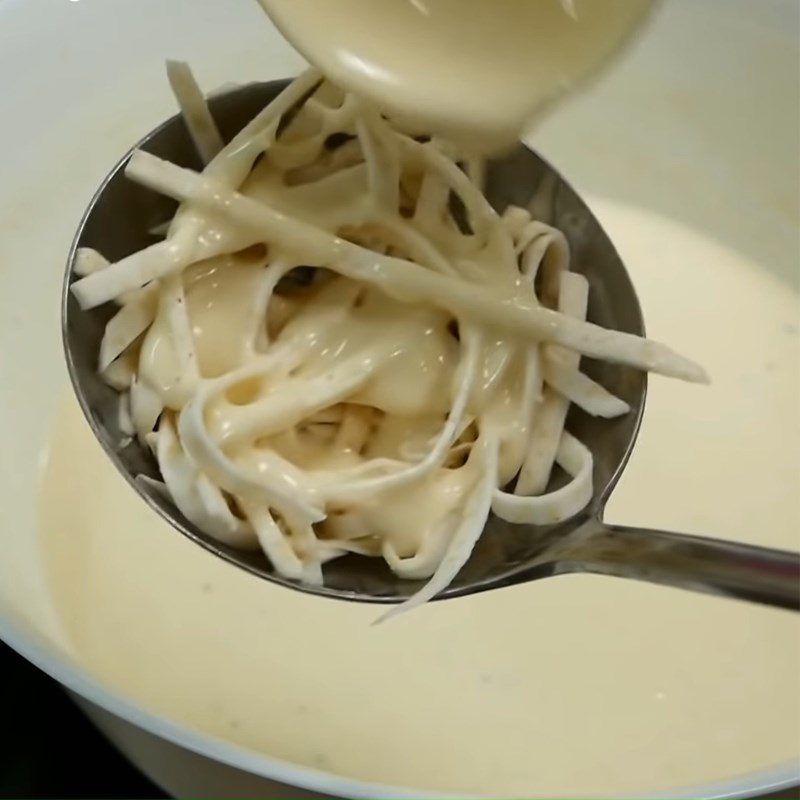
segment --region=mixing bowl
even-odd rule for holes
[[[369,627],[375,610],[310,598],[252,581],[161,528],[105,462],[69,400],[59,341],[58,297],[64,259],[82,210],[103,176],[130,144],[173,112],[160,64],[168,56],[192,61],[204,86],[277,78],[297,71],[301,63],[248,0],[121,0],[117,3],[14,1],[0,5],[0,68],[7,77],[6,124],[0,130],[0,262],[6,281],[0,300],[0,432],[4,445],[0,468],[0,636],[68,688],[102,730],[150,776],[176,796],[608,796],[749,796],[797,781],[800,645],[791,615],[663,589],[579,576],[442,603],[378,628]],[[796,476],[800,470],[797,271],[798,8],[792,1],[666,0],[643,38],[600,83],[553,114],[531,139],[590,202],[624,257],[642,300],[649,333],[704,363],[715,381],[710,389],[653,381],[638,448],[609,507],[608,518],[792,548],[800,529]]]

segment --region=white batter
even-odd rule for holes
[[[57,423],[43,489],[42,542],[53,599],[77,658],[111,686],[151,709],[211,734],[278,757],[349,776],[413,788],[501,796],[638,794],[710,781],[795,758],[800,726],[800,640],[795,617],[788,613],[609,578],[573,576],[428,606],[384,626],[370,627],[376,608],[336,603],[283,590],[236,571],[180,537],[152,514],[113,470],[71,401]],[[634,210],[604,203],[599,209],[644,298],[649,333],[693,354],[709,368],[714,384],[708,389],[652,378],[647,417],[635,456],[612,503],[610,518],[796,548],[800,521],[796,477],[800,472],[800,426],[794,406],[799,395],[797,299],[767,273],[692,231]]]

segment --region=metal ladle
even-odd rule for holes
[[[791,552],[662,531],[604,524],[603,508],[631,453],[641,421],[646,393],[646,375],[620,365],[592,361],[584,364],[586,372],[632,407],[628,415],[612,420],[596,420],[573,406],[566,425],[594,454],[594,496],[588,507],[573,519],[551,527],[514,526],[492,517],[466,566],[440,598],[450,598],[566,573],[584,572],[618,576],[748,600],[795,610],[800,608],[800,554]],[[154,242],[148,231],[173,216],[175,203],[127,180],[123,173],[130,152],[114,168],[94,196],[82,220],[69,255],[62,302],[63,339],[70,376],[84,414],[110,459],[140,496],[178,531],[218,556],[258,576],[293,589],[334,598],[384,603],[400,602],[420,588],[420,582],[397,579],[382,560],[350,554],[324,565],[324,586],[308,586],[276,574],[263,554],[238,550],[218,542],[188,521],[170,500],[139,475],[159,478],[158,466],[148,448],[124,435],[119,426],[117,393],[100,378],[95,367],[105,324],[115,310],[111,304],[82,312],[70,291],[78,247],[92,247],[114,262]],[[592,287],[588,318],[605,327],[642,335],[645,328],[635,291],[619,255],[591,211],[554,169],[530,150],[521,147],[489,165],[486,194],[497,209],[513,204],[529,208],[533,216],[562,230],[570,242],[573,269],[586,275]],[[286,85],[285,81],[249,85],[209,100],[224,139],[229,140]],[[182,119],[174,116],[134,146],[184,166],[201,168]]]

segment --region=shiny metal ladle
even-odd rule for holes
[[[566,573],[584,572],[618,576],[743,599],[796,610],[800,609],[800,554],[791,552],[655,530],[608,525],[602,521],[603,508],[631,453],[641,421],[646,391],[646,375],[630,368],[602,362],[588,362],[585,371],[632,407],[628,415],[614,420],[595,420],[573,406],[567,425],[594,453],[594,497],[586,510],[566,522],[550,527],[517,526],[492,518],[466,566],[440,598],[453,597]],[[74,389],[94,433],[117,468],[147,503],[184,535],[216,555],[260,577],[297,590],[342,599],[384,603],[401,602],[420,588],[420,582],[397,579],[382,560],[349,554],[324,566],[324,587],[304,585],[276,574],[263,554],[238,550],[220,543],[189,522],[168,498],[137,475],[159,478],[158,466],[147,448],[125,436],[118,424],[118,394],[101,380],[95,368],[104,326],[115,309],[109,304],[84,313],[69,291],[78,247],[94,247],[113,262],[154,242],[148,231],[173,216],[176,204],[127,180],[122,172],[130,153],[117,164],[93,198],[80,225],[69,256],[63,293],[62,322],[66,358]],[[528,149],[522,147],[491,164],[487,176],[487,197],[499,210],[511,203],[528,208],[535,217],[561,229],[570,241],[573,269],[586,275],[592,288],[588,318],[603,326],[643,336],[644,324],[635,291],[617,252],[590,210],[553,168]],[[285,81],[250,85],[213,98],[209,103],[224,138],[228,140],[286,85]],[[201,168],[182,120],[174,116],[134,146],[186,167]]]

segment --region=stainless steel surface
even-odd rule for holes
[[[627,461],[639,430],[646,392],[646,375],[627,367],[584,360],[585,371],[632,406],[629,414],[615,420],[595,420],[573,406],[567,425],[593,452],[595,496],[587,509],[571,520],[551,527],[514,526],[492,517],[468,563],[441,598],[452,597],[565,573],[588,572],[625,577],[796,609],[800,608],[800,554],[673,533],[606,525],[602,520],[604,506]],[[95,366],[104,327],[114,310],[111,304],[82,313],[69,290],[77,247],[94,247],[113,262],[153,242],[146,232],[173,215],[175,203],[127,181],[122,172],[130,153],[121,160],[100,187],[81,222],[69,256],[63,294],[62,321],[65,354],[74,389],[94,433],[117,468],[146,502],[183,534],[215,554],[263,578],[294,589],[335,598],[384,603],[398,602],[414,593],[422,584],[398,579],[381,560],[352,555],[331,562],[324,567],[325,586],[307,586],[275,574],[264,555],[237,550],[216,541],[184,518],[171,501],[135,476],[158,477],[158,468],[148,449],[119,431],[116,393],[99,378]],[[636,334],[644,334],[644,323],[634,288],[617,252],[590,210],[552,167],[528,149],[521,147],[489,166],[486,195],[499,210],[511,203],[529,208],[535,216],[563,230],[571,245],[573,269],[586,275],[591,285],[589,319],[603,326]],[[211,100],[211,107],[224,138],[228,140],[287,83],[280,81],[247,86]],[[186,167],[200,168],[183,122],[175,116],[134,145]]]

